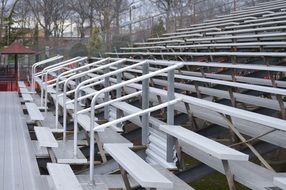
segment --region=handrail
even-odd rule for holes
[[[89,67],[91,66],[95,66],[95,65],[103,63],[109,60],[107,57],[106,59],[105,59],[91,63],[84,65],[80,67],[75,68],[68,71],[66,71],[57,76],[56,80],[55,78],[56,83],[52,85],[48,85],[51,86],[57,85],[56,86],[56,95],[56,121],[55,119],[56,129],[58,126],[58,106],[59,88],[59,84],[65,83],[65,81],[69,81],[71,76],[78,76],[75,72],[76,72]],[[60,82],[61,78],[65,76],[66,77],[67,77],[67,74],[69,78],[66,78],[65,79]],[[67,95],[63,93],[62,96],[66,96]],[[79,76],[82,76],[82,73],[80,73],[81,75]],[[65,107],[65,103],[63,106]],[[62,101],[65,102],[65,101],[66,100]],[[85,73],[87,72],[82,72]],[[65,128],[65,125],[64,126]]]
[[[35,82],[34,77],[36,76],[34,76],[36,72],[36,68],[41,65],[46,64],[50,62],[58,60],[63,58],[63,56],[58,55],[53,57],[52,57],[48,59],[47,59],[37,62],[32,65],[32,74],[31,79],[32,77],[31,85],[34,92],[35,89]]]
[[[176,64],[159,70],[151,73],[146,74],[136,78],[116,84],[112,86],[107,87],[97,92],[92,99],[90,108],[94,108],[98,98],[100,94],[114,90],[120,88],[129,84],[145,80],[157,75],[161,73],[167,72],[180,68],[185,64],[181,63],[180,64]],[[95,114],[95,109],[91,109],[90,120],[90,182],[93,183],[94,181],[93,177],[94,173],[94,130],[99,129],[103,129],[109,126],[110,126],[110,122],[107,123],[102,125],[95,128],[95,122],[94,124]],[[170,101],[151,108],[145,109],[144,111],[133,114],[130,115],[116,120],[120,122],[118,122],[119,124],[122,120],[131,118],[136,116],[145,114],[155,110],[160,109],[167,106],[172,105],[180,101],[180,99],[176,99]],[[74,112],[74,122],[75,126],[74,128],[74,132],[75,138],[77,135],[77,112]],[[74,150],[76,150],[77,144],[77,139],[78,138],[74,139]],[[112,73],[118,74],[116,73],[118,73],[120,69]],[[75,108],[77,103],[77,99],[75,99]],[[144,61],[141,63],[145,64],[149,62]],[[118,124],[114,120],[113,124]]]
[[[47,69],[45,68],[43,71],[42,79],[43,83],[43,86],[41,88],[41,106],[43,106],[43,95],[45,89],[45,112],[47,112],[47,102],[48,86],[47,82],[48,78],[48,74],[55,71],[59,70],[65,67],[66,66],[73,64],[82,62],[83,61],[87,60],[87,57],[82,57],[84,58],[74,59],[73,61],[67,62],[58,66]],[[44,78],[45,76],[45,80]]]
[[[80,73],[74,75],[65,80],[63,92],[63,130],[63,140],[67,139],[66,138],[66,119],[67,111],[66,106],[67,102],[66,101],[67,85],[70,80],[78,78],[83,76],[89,73],[96,72],[114,65],[120,64],[126,61],[124,60],[126,59],[122,59],[105,65],[103,65],[93,69]],[[107,61],[110,59],[104,59],[96,62],[99,63],[97,64],[102,63]],[[58,91],[58,85],[57,87],[57,93]],[[94,81],[96,81],[95,79]]]

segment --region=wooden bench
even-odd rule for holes
[[[56,190],[83,190],[83,189],[80,184],[74,173],[69,165],[65,164],[61,164],[49,163],[47,164],[47,168],[51,177]]]
[[[116,161],[122,168],[121,172],[124,174],[126,170],[142,187],[149,188],[173,188],[173,183],[161,174],[151,166],[142,159],[135,153],[125,146],[120,144],[104,144],[104,148]],[[126,173],[124,178],[126,188],[130,187],[127,177]]]
[[[31,103],[27,102],[25,103],[30,119],[33,121],[43,121],[44,119],[43,115],[42,114],[39,109],[35,103]]]
[[[58,147],[58,144],[55,138],[52,133],[51,129],[47,127],[34,127],[34,129],[38,142],[41,148],[42,147],[46,147],[50,148],[53,147]]]

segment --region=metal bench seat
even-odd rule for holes
[[[33,94],[33,92],[29,91],[26,87],[24,88],[20,88],[20,93],[23,94]]]
[[[247,161],[249,157],[249,156],[245,154],[219,143],[208,138],[198,134],[180,126],[176,126],[163,125],[159,126],[160,129],[161,130],[170,135],[177,138],[179,140],[183,141],[188,144],[188,145],[193,146],[210,155],[218,159],[223,160],[228,160]]]
[[[26,102],[25,105],[29,114],[30,119],[33,121],[43,121],[44,119],[43,115],[42,114],[39,109],[35,103],[30,103]]]
[[[147,163],[136,154],[127,147],[123,145],[119,144],[104,144],[104,149],[118,162],[121,167],[129,173],[142,187],[149,188],[173,188],[173,183]]]
[[[24,102],[33,102],[33,97],[29,94],[24,94],[20,95],[22,96]]]
[[[278,187],[282,189],[286,189],[286,177],[285,176],[283,177],[274,177],[274,184],[278,186]]]
[[[189,45],[177,45],[157,46],[149,46],[131,47],[121,48],[121,50],[146,50],[155,49],[155,50],[159,49],[163,50],[170,49],[181,49],[179,50],[186,49],[206,49],[210,48],[221,49],[231,48],[235,47],[240,48],[261,48],[262,45],[265,48],[278,48],[285,47],[286,43],[286,42],[282,42],[278,41],[276,42],[255,42],[235,43],[214,43],[216,44],[210,43],[201,44]]]
[[[251,189],[257,189],[262,190],[269,189],[277,187],[273,182],[273,177],[281,175],[274,172],[253,163],[248,161],[229,161],[229,166],[232,172],[234,179],[235,180]],[[207,165],[212,168],[220,172],[221,173],[225,174],[224,168],[222,163],[221,160],[214,157],[210,156],[204,152],[195,147],[191,146],[190,146],[186,143],[182,141],[179,141],[180,146],[181,144],[182,151],[196,159],[199,160]]]
[[[248,57],[284,57],[286,56],[285,53],[281,52],[117,52],[107,52],[106,55],[123,55],[127,56],[131,55],[140,56],[152,56],[150,55],[157,56],[229,56]]]
[[[18,81],[18,87],[21,88],[26,88],[26,83],[25,85],[24,81]]]
[[[276,127],[275,120],[279,125],[280,121],[284,124],[284,120],[279,119],[254,113],[236,108],[219,104],[196,98],[180,94],[175,95],[183,98],[183,102],[188,103],[191,105],[194,116],[195,117],[217,124],[224,127],[229,128],[225,122],[221,117],[219,113],[216,113],[221,111],[215,108],[210,110],[207,105],[211,104],[219,107],[224,107],[225,113],[224,111],[221,113],[237,116],[235,111],[231,114],[229,111],[233,110],[237,110],[238,113],[243,112],[247,117],[242,116],[238,118],[236,117],[234,118],[235,122],[235,127],[242,133],[254,137],[258,136],[267,132],[271,130]],[[286,147],[285,132],[278,130],[264,136],[259,139],[281,147]],[[157,94],[162,98],[162,102],[166,100],[166,92],[167,91],[151,87],[150,90],[150,100],[158,104]],[[184,103],[180,102],[175,105],[175,109],[179,111],[184,113],[188,113],[185,107]],[[135,89],[141,90],[141,86],[136,84],[131,84],[126,90],[127,93],[133,93]],[[259,125],[256,121],[257,120],[249,119],[251,120],[246,122],[251,124],[247,125],[244,124],[243,120],[250,117],[257,118],[257,117],[265,119],[267,122],[261,121]],[[206,102],[206,107],[204,107],[194,104],[196,102]],[[286,128],[282,126],[278,127],[283,130]],[[270,126],[268,125],[270,122]]]
[[[248,35],[253,35],[261,33],[262,35],[265,32],[273,31],[278,32],[283,32],[283,31],[286,27],[286,26],[281,25],[283,26],[275,26],[277,27],[271,26],[266,27],[252,28],[240,29],[234,30],[230,30],[219,32],[210,32],[205,34],[208,36],[218,36],[222,35],[239,34],[248,33]]]
[[[58,144],[55,138],[52,133],[51,129],[46,127],[34,127],[35,132],[38,142],[41,148],[42,147],[50,147],[48,148],[54,147],[58,147]]]
[[[63,96],[59,96],[61,97],[58,97],[58,102],[61,107],[63,107],[64,103],[63,100]],[[74,104],[72,103],[66,105],[67,110],[73,110],[74,108]],[[56,94],[52,94],[51,97],[53,98],[54,102],[56,102],[57,96]],[[72,99],[66,98],[67,103],[68,101],[72,101],[70,100]]]
[[[47,168],[52,179],[54,186],[56,190],[83,190],[83,189],[80,184],[72,170],[70,166],[66,164],[62,164],[48,163],[47,166]]]

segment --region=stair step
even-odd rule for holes
[[[41,148],[42,147],[58,147],[58,144],[55,138],[52,133],[51,129],[46,127],[34,127],[35,133],[38,140],[38,142]]]
[[[73,149],[73,140],[67,140],[65,141],[58,141],[58,147],[56,148],[52,148],[52,152],[53,151],[57,161],[57,163],[74,164],[83,164],[87,163],[87,159],[86,158],[83,154],[79,148],[77,148],[77,156],[74,156]]]
[[[104,144],[114,143],[119,144],[123,144],[127,146],[128,147],[133,147],[133,143],[128,140],[120,134],[115,131],[114,130],[110,128],[106,128],[103,132],[98,132],[99,137],[100,141]]]
[[[66,164],[62,164],[48,163],[47,166],[47,168],[54,184],[56,190],[83,190],[83,189],[80,184],[70,166]]]

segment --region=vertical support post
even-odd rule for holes
[[[109,107],[108,105],[104,107],[104,119],[108,120],[109,118]],[[104,86],[105,88],[109,86],[110,82],[109,77],[105,77],[104,80]],[[109,92],[105,92],[104,95],[104,100],[105,102],[109,101]],[[108,68],[107,68],[105,69],[105,73],[107,73],[111,70]]]
[[[73,112],[74,116],[73,118],[74,126],[74,141],[73,154],[76,158],[77,154],[77,143],[78,135],[77,137],[78,133],[78,123],[77,119],[78,115],[77,116],[78,104],[78,96],[79,92],[78,92],[80,85],[78,85],[75,90],[74,97],[74,114]]]
[[[174,84],[175,80],[174,76],[175,74],[174,70],[170,70],[172,71],[168,71],[168,86],[167,101],[170,101],[175,99],[175,93]],[[173,136],[169,135],[167,135],[167,159],[166,157],[167,162],[173,162],[174,149],[176,140]],[[174,125],[174,105],[168,105],[167,108],[167,125]]]
[[[129,181],[127,173],[119,164],[120,171],[126,188],[126,190],[131,190],[132,189],[130,184]]]
[[[48,82],[47,84],[48,80],[48,73],[45,78],[46,83],[45,84],[45,98],[44,103],[45,109],[44,107],[45,111],[45,114],[47,114],[47,103],[48,99],[47,101],[48,95]]]
[[[123,88],[117,88],[116,91],[116,98],[120,98],[121,97],[122,89]],[[122,74],[121,72],[116,75],[117,80],[117,84],[121,83],[122,81]],[[121,117],[122,116],[121,114],[122,112],[118,109],[116,107],[116,117],[117,119]],[[117,66],[117,68],[118,70],[122,68],[122,64],[120,62]],[[116,125],[118,129],[121,127],[121,124],[119,123]]]
[[[44,80],[44,75],[46,74],[42,73],[42,78],[41,76],[42,81],[42,85],[40,85],[41,89],[41,99],[40,106],[43,107],[43,103],[44,93],[43,89],[45,87],[43,86],[45,81]]]
[[[149,134],[149,114],[151,113],[147,113],[143,115],[142,116],[142,145],[147,145],[149,142],[148,138]],[[142,80],[142,109],[144,110],[149,108],[149,78]],[[149,73],[149,63],[145,63],[142,68],[143,70],[142,76]]]
[[[229,166],[229,162],[226,160],[222,160],[222,162],[225,173],[229,187],[230,190],[236,190],[234,180],[233,174],[232,174]]]

